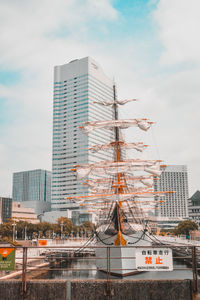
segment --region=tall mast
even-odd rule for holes
[[[114,84],[113,86],[113,90],[114,104],[113,103],[114,111],[114,119],[117,120],[118,120],[118,109],[116,101],[116,88]],[[117,127],[115,127],[115,141],[118,142],[119,140],[119,128]]]
[[[118,222],[118,234],[117,238],[115,242],[116,245],[125,244],[126,241],[123,238],[121,233],[123,229],[123,217],[121,211],[122,206],[122,202],[120,200],[116,205],[117,218]],[[119,135],[119,129],[116,125],[116,127],[114,127],[115,137],[115,160],[116,162],[120,162],[121,160],[121,153]],[[117,120],[118,120],[118,107],[116,101],[116,89],[114,84],[113,86],[113,92],[114,102],[113,106],[114,110],[114,119]],[[117,183],[116,194],[118,195],[122,193],[122,188],[121,179],[122,175],[123,174],[119,173],[117,175]]]

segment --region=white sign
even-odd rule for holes
[[[150,247],[148,248],[140,248],[136,249],[136,269],[139,271],[172,271],[173,269],[173,265],[172,250],[169,248],[154,248]]]

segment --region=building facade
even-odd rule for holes
[[[72,61],[70,63],[55,67],[54,72],[54,87],[53,132],[52,171],[52,210],[65,210],[69,208],[74,209],[76,205],[65,198],[73,196],[84,195],[88,193],[88,188],[78,181],[75,173],[70,170],[76,165],[97,162],[101,160],[111,159],[113,153],[102,151],[98,153],[91,153],[88,148],[96,144],[100,144],[109,143],[113,135],[112,131],[98,130],[85,136],[79,127],[85,124],[83,122],[102,120],[111,120],[113,115],[112,108],[94,104],[94,101],[107,100],[113,99],[113,82],[104,73],[100,66],[90,57]]]
[[[0,224],[5,222],[9,220],[11,218],[12,214],[12,199],[10,198],[0,197]]]
[[[197,190],[188,200],[188,215],[191,220],[197,223],[200,228],[200,191]]]
[[[12,193],[14,202],[31,201],[36,201],[51,202],[51,173],[52,172],[44,170],[38,169],[37,170],[33,170],[20,172],[17,172],[13,174],[13,188]]]
[[[21,202],[13,202],[12,205],[12,219],[14,222],[25,221],[29,223],[35,224],[39,223],[39,219],[38,219],[36,214],[35,213],[34,209],[30,208],[25,208]]]
[[[169,165],[162,169],[162,173],[158,180],[155,180],[154,189],[156,191],[173,191],[174,193],[165,194],[164,196],[154,198],[157,200],[162,200],[164,201],[156,204],[157,207],[156,214],[161,217],[177,218],[184,218],[188,216],[187,204],[188,196],[188,180],[187,167],[184,165]]]

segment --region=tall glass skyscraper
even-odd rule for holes
[[[101,68],[96,61],[89,57],[74,60],[67,64],[55,67],[54,72],[54,98],[53,121],[53,147],[52,170],[52,209],[57,210],[64,210],[74,206],[66,198],[70,196],[88,194],[88,188],[77,181],[76,176],[71,170],[76,164],[85,164],[101,160],[110,159],[112,154],[108,152],[102,151],[98,153],[92,153],[87,149],[95,144],[100,144],[109,143],[113,132],[100,130],[92,132],[88,135],[84,135],[81,131],[79,127],[88,121],[105,120],[111,120],[113,115],[111,108],[92,103],[96,100],[109,100],[113,99],[113,82],[106,76]]]
[[[24,201],[31,201],[50,202],[51,200],[51,172],[45,170],[37,169],[33,170],[13,173],[13,189],[12,193],[13,197],[13,201],[21,202]]]

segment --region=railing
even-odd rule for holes
[[[73,262],[74,259],[85,259],[84,253],[92,254],[86,259],[91,260],[104,260],[105,266],[104,271],[106,272],[107,286],[107,295],[111,295],[110,281],[111,283],[111,273],[123,270],[119,268],[112,268],[112,261],[122,259],[135,260],[136,256],[128,256],[124,257],[118,256],[112,257],[112,250],[117,248],[113,246],[83,246],[78,249],[77,246],[69,245],[71,246],[63,245],[58,245],[54,246],[36,246],[24,247],[20,246],[12,247],[5,247],[8,248],[15,248],[16,252],[15,262],[16,261],[15,271],[8,275],[1,277],[0,280],[8,279],[16,275],[21,276],[22,286],[21,293],[24,298],[27,290],[27,273],[39,270],[49,271],[66,270],[81,271],[85,270],[92,271],[97,270],[97,268],[79,268],[67,267],[63,268],[53,267],[53,268],[48,265],[54,257],[57,261],[65,259]],[[184,261],[189,267],[176,267],[172,270],[192,270],[193,278],[193,292],[195,295],[198,291],[198,273],[200,270],[200,246],[186,246],[156,245],[154,246],[127,246],[123,248],[135,249],[140,248],[171,248],[173,251],[173,259],[177,261]],[[39,259],[45,261],[45,263],[30,267],[29,262]],[[98,249],[102,249],[103,256],[96,257],[92,252]],[[62,253],[69,253],[68,257],[63,257]],[[60,253],[60,256],[53,257],[53,254]],[[127,269],[127,271],[133,271],[133,269]],[[52,253],[52,257],[48,256]],[[134,250],[132,254],[135,254]],[[80,256],[77,256],[79,252]],[[20,264],[22,268],[19,268]],[[46,261],[49,260],[49,263]]]

